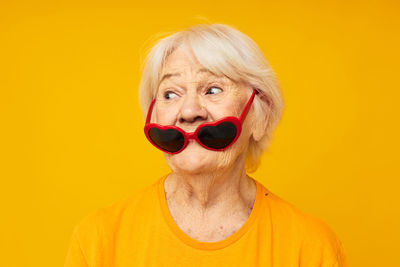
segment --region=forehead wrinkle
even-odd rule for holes
[[[205,77],[199,77],[199,80],[203,80],[205,78],[211,77],[215,77],[219,79],[223,77],[221,77],[216,75],[210,71],[204,68],[202,68],[195,72],[196,74],[203,74],[203,73],[207,76]],[[163,75],[159,83],[159,85],[164,81],[176,77],[182,77],[181,72],[174,72],[172,73],[167,73]],[[197,81],[198,82],[203,82],[201,81]],[[195,81],[193,81],[193,82],[197,82]],[[202,76],[204,75],[200,75]]]
[[[165,74],[164,74],[159,83],[160,84],[165,80],[175,76],[176,78],[176,76],[180,76],[182,74],[178,73],[167,73]]]

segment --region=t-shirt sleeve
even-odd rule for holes
[[[337,252],[336,256],[337,260],[333,267],[348,267],[347,260],[346,256],[344,252],[343,246],[340,240],[338,238],[337,240]]]
[[[306,222],[305,226],[305,237],[301,247],[301,267],[312,267],[316,266],[323,267],[347,267],[347,262],[342,243],[334,231],[325,222],[318,218],[309,214],[305,214],[304,217]]]
[[[347,267],[346,257],[344,251],[343,246],[341,242],[338,237],[327,224],[319,220],[309,224],[309,226],[313,228],[313,231],[310,230],[306,239],[304,248],[303,249],[304,254],[308,260],[307,261],[311,264],[306,266],[334,267]]]
[[[109,266],[109,255],[111,240],[108,228],[110,227],[106,227],[105,222],[109,214],[104,212],[104,209],[99,209],[94,211],[82,219],[75,227],[71,239],[70,244],[65,263],[65,267],[75,266],[76,267],[84,267]]]
[[[89,266],[87,262],[86,256],[85,256],[78,238],[77,236],[76,229],[75,229],[72,235],[70,242],[69,247],[65,261],[64,266],[65,267],[89,267]]]

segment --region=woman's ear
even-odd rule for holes
[[[270,105],[270,101],[269,101],[265,99],[261,99],[260,102],[265,102],[263,103],[258,103],[257,108],[254,109],[253,118],[252,135],[255,141],[260,141],[265,134],[266,129],[268,125],[270,115],[271,111]]]

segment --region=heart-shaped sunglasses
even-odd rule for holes
[[[228,148],[237,140],[240,135],[242,130],[242,126],[257,91],[254,89],[250,98],[241,114],[240,119],[232,116],[222,118],[216,121],[204,123],[198,126],[194,132],[188,133],[176,126],[172,125],[164,126],[154,123],[150,123],[152,111],[155,102],[154,98],[149,107],[146,119],[146,123],[144,129],[147,139],[157,148],[167,153],[174,154],[181,152],[188,144],[189,139],[194,139],[202,146],[207,149],[215,151],[221,151]]]

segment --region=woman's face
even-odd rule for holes
[[[227,116],[239,117],[252,92],[251,88],[236,83],[224,76],[216,76],[205,69],[196,59],[190,49],[181,45],[167,58],[161,77],[162,77],[156,96],[156,100],[152,121],[162,125],[175,125],[187,132],[194,132],[197,126],[205,122],[214,121]],[[245,153],[250,134],[246,128],[246,122],[240,137],[231,147],[224,151],[213,151],[204,148],[194,140],[190,140],[186,148],[181,152],[173,155],[165,153],[166,160],[173,171],[181,171],[195,173],[211,171],[234,164],[236,159]]]

